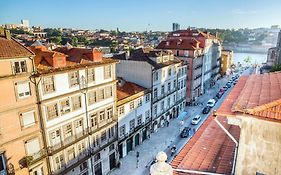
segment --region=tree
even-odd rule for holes
[[[248,57],[245,58],[244,61],[246,64],[250,64],[252,59],[249,55]]]
[[[277,65],[272,66],[271,70],[270,71],[270,72],[281,71],[281,64],[277,64]]]
[[[78,44],[78,39],[76,37],[72,37],[71,40],[70,44],[74,46],[77,46]]]
[[[62,38],[59,36],[53,36],[48,39],[53,43],[57,44],[61,44]]]
[[[56,36],[62,36],[63,35],[61,31],[57,29],[47,28],[43,30],[45,31],[43,32],[47,32],[47,36],[49,37]]]

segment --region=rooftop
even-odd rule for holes
[[[125,81],[122,78],[117,85],[117,100],[119,101],[136,94],[138,93],[146,90],[147,89],[143,87],[134,83]]]
[[[231,116],[241,113],[243,113],[257,117],[257,118],[281,122],[281,72],[275,72],[273,73],[269,73],[257,75],[253,74],[248,77],[241,77],[238,82],[234,87],[220,107],[217,111],[219,115]]]
[[[24,46],[22,45],[13,38],[10,35],[9,31],[5,30],[2,28],[0,28],[0,59],[18,58],[22,58],[27,57],[34,56],[34,53]]]
[[[203,124],[195,134],[189,141],[181,150],[177,155],[172,161],[171,164],[174,169],[181,169],[208,172],[227,174],[231,174],[234,158],[235,144],[227,135],[218,125],[214,120],[213,116],[209,116],[207,120]],[[228,131],[234,136],[236,140],[239,140],[240,132],[240,128],[237,126],[227,124],[227,119],[223,117],[218,116],[217,118]],[[189,173],[175,172],[174,170],[174,175],[185,175]]]
[[[159,49],[174,49],[189,50],[193,50],[200,49],[199,46],[199,44],[200,42],[193,38],[191,39],[168,39],[165,41],[161,41],[156,48]]]

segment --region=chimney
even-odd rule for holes
[[[6,39],[10,40],[11,39],[11,35],[9,30],[5,30],[5,35]]]
[[[5,29],[2,27],[0,27],[0,36],[5,36]]]
[[[95,62],[101,62],[102,61],[103,53],[97,49],[94,49],[93,47],[92,54],[92,61]]]

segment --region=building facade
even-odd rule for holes
[[[117,75],[129,81],[137,84],[151,90],[152,94],[151,97],[152,131],[156,132],[160,128],[164,126],[169,120],[176,117],[184,110],[186,93],[186,66],[170,52],[168,52],[157,50],[150,51],[149,53],[144,53],[142,49],[137,49],[132,52],[130,56],[126,55],[127,54],[114,55],[113,58],[117,59],[121,62],[117,65]],[[181,81],[177,80],[179,75]],[[179,70],[184,73],[179,74]]]
[[[233,57],[233,51],[229,50],[222,50],[221,58],[220,62],[221,60],[221,65],[220,72],[222,76],[228,74],[230,74]]]
[[[47,174],[47,168],[45,159],[46,151],[44,148],[44,144],[40,127],[40,119],[36,101],[36,90],[34,82],[30,77],[35,72],[33,64],[34,58],[34,53],[11,38],[9,31],[1,29],[0,30],[0,86],[0,94],[1,98],[0,103],[0,175],[13,174],[21,175],[32,174]]]
[[[101,52],[96,50],[75,48],[57,48],[57,51],[49,51],[40,46],[36,46],[32,48],[36,54],[35,61],[37,69],[36,79],[39,110],[42,117],[41,121],[44,135],[46,141],[47,157],[49,168],[48,174],[64,174],[83,175],[92,174],[99,175],[106,174],[115,167],[118,161],[117,146],[117,118],[115,113],[116,109],[116,78],[115,69],[117,61],[109,59],[103,59]]]
[[[151,110],[150,112],[151,104],[151,94],[149,90],[134,83],[128,82],[120,78],[117,87],[117,94],[118,102],[117,100],[118,124],[118,136],[119,154],[120,158],[125,156],[137,146],[141,144],[145,140],[149,137],[151,124]]]

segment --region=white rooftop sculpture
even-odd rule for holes
[[[150,170],[150,174],[153,175],[173,175],[173,170],[171,166],[167,163],[165,161],[167,160],[167,156],[166,153],[161,151],[161,152],[158,153],[156,157],[157,162],[151,166]]]

